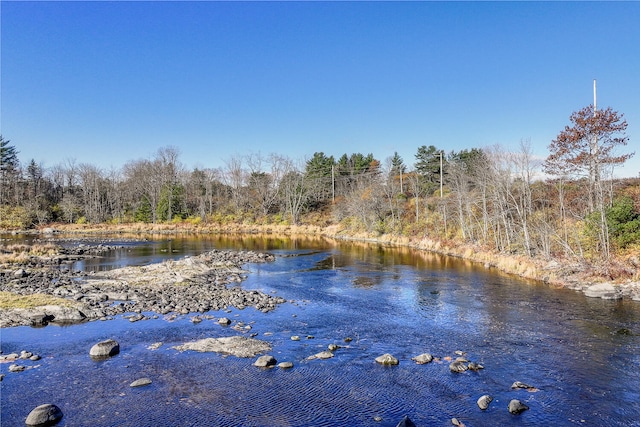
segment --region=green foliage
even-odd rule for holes
[[[640,243],[640,214],[635,209],[633,200],[629,196],[624,196],[614,200],[613,206],[607,209],[606,215],[611,241],[618,247],[622,249],[627,247],[632,244]]]
[[[134,220],[137,222],[141,222],[148,223],[152,222],[152,211],[151,206],[148,199],[143,198],[139,206],[135,211],[134,216]]]
[[[9,145],[10,140],[5,140],[0,134],[0,172],[4,172],[14,170],[18,165],[18,161],[17,154],[18,152],[14,146]]]
[[[337,161],[337,173],[340,175],[351,175],[369,172],[375,172],[375,169],[379,166],[379,162],[374,158],[373,154],[364,155],[360,153],[353,153],[348,157],[346,153]]]
[[[184,212],[182,211],[184,192],[184,187],[180,185],[175,185],[171,186],[165,186],[162,190],[156,212],[158,221],[165,221],[172,220],[177,217],[180,221]]]
[[[406,173],[406,169],[407,169],[403,159],[402,158],[398,153],[399,152],[394,152],[394,154],[392,158],[391,159],[391,168],[394,174]]]
[[[322,152],[316,152],[311,159],[306,162],[306,169],[305,173],[309,176],[316,177],[327,177],[331,176],[332,170],[332,166],[336,165],[333,156],[328,157]]]
[[[440,171],[440,157],[442,152],[432,145],[428,146],[428,147],[424,145],[419,147],[415,156],[416,160],[414,166],[417,172],[427,181],[434,183],[439,181]]]
[[[470,149],[472,150],[465,149],[458,152],[451,152],[448,161],[450,162],[454,162],[462,166],[464,170],[469,172],[478,169],[479,167],[482,168],[487,164],[487,160],[486,155],[483,150],[476,148]]]
[[[81,224],[79,225],[86,224],[89,222],[85,216],[82,216],[77,219],[76,224]]]
[[[198,216],[190,215],[192,216],[188,216],[184,221],[188,223],[193,225],[197,225],[201,223],[202,221],[202,217]]]

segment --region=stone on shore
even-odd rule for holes
[[[62,411],[56,405],[50,404],[43,404],[33,409],[28,415],[25,422],[27,426],[35,426],[40,427],[51,426],[55,424],[61,420],[63,416]]]
[[[90,350],[90,357],[97,359],[107,358],[118,354],[120,350],[119,343],[113,339],[109,339],[95,344]]]
[[[392,355],[388,353],[377,357],[375,360],[378,363],[386,366],[389,365],[397,365],[399,364],[399,360]]]
[[[82,322],[86,320],[86,316],[78,308],[72,307],[50,306],[45,306],[45,312],[49,318],[52,318],[51,322],[66,324],[70,324]]]
[[[599,298],[606,299],[621,299],[623,295],[619,291],[613,284],[609,283],[601,283],[589,286],[584,292],[585,295],[589,297]]]

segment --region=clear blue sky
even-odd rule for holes
[[[104,167],[122,167],[127,161],[152,157],[160,147],[178,146],[182,162],[189,167],[219,167],[232,157],[248,153],[279,154],[300,160],[318,151],[339,157],[342,153],[371,153],[382,162],[396,151],[412,167],[418,146],[431,144],[448,151],[498,144],[516,150],[523,139],[530,139],[536,155],[546,158],[548,143],[568,124],[571,112],[593,103],[593,78],[598,80],[598,107],[612,106],[628,120],[629,151],[639,151],[619,175],[638,176],[640,165],[640,2],[89,2],[1,2],[1,132],[18,150],[23,164],[33,159],[49,167],[68,159]]]

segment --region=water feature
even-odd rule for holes
[[[2,364],[1,425],[23,425],[30,408],[48,402],[57,404],[65,414],[59,426],[395,426],[405,413],[419,426],[447,426],[454,416],[469,426],[524,425],[569,425],[628,426],[640,421],[640,302],[594,300],[574,292],[514,278],[464,261],[398,248],[310,239],[297,240],[268,237],[224,237],[186,238],[174,236],[128,246],[102,259],[84,261],[75,268],[97,269],[152,262],[218,248],[269,250],[277,255],[276,263],[247,265],[250,275],[241,286],[279,295],[290,301],[267,315],[251,308],[209,314],[228,317],[253,327],[243,333],[209,320],[194,325],[187,315],[172,322],[162,319],[131,323],[124,318],[67,327],[2,329],[1,336],[3,353],[28,350],[42,355],[42,360],[24,365],[38,366],[20,373],[8,373],[8,364]],[[211,353],[179,352],[170,347],[198,338],[253,334],[271,343],[276,360],[294,362],[292,370],[255,368],[253,360]],[[90,346],[108,337],[120,341],[121,354],[99,363],[87,357]],[[450,373],[448,358],[455,358],[458,350],[486,368],[478,372]],[[506,407],[512,398],[523,400],[531,409],[517,416],[509,414]],[[401,360],[399,366],[385,367],[374,363],[374,358],[388,352]],[[329,360],[306,360],[333,343],[341,346]],[[426,351],[441,360],[420,366],[410,359]],[[475,401],[485,393],[495,398],[486,411],[479,410]],[[150,386],[132,389],[128,384],[143,376],[154,380]],[[514,380],[534,385],[538,391],[511,390]],[[157,350],[147,348],[156,341],[165,343]]]

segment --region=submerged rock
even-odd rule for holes
[[[271,344],[257,339],[240,336],[231,336],[233,337],[211,338],[207,338],[200,340],[183,344],[179,346],[174,346],[173,348],[180,351],[191,350],[202,352],[214,352],[242,357],[253,357],[259,354],[271,350]]]
[[[519,381],[515,381],[511,386],[512,389],[529,389],[527,390],[535,389],[535,387]]]
[[[334,357],[334,353],[330,351],[323,351],[308,357],[307,360],[323,359],[328,359]]]
[[[91,357],[96,359],[107,358],[118,354],[120,350],[119,343],[111,338],[107,340],[103,341],[96,344],[91,348],[89,353]]]
[[[42,427],[51,426],[55,424],[61,420],[63,416],[62,410],[55,405],[51,404],[43,404],[33,409],[28,415],[25,422],[27,426],[33,426]]]
[[[416,427],[415,423],[412,422],[409,417],[405,415],[401,420],[396,426],[397,427]]]

